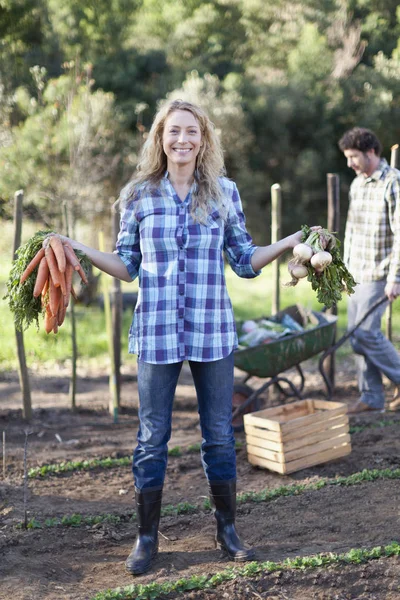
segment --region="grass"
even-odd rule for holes
[[[400,480],[400,469],[364,469],[363,471],[354,473],[348,476],[340,476],[333,478],[322,478],[314,482],[282,485],[273,489],[266,488],[257,492],[250,491],[239,494],[237,498],[238,505],[249,503],[268,503],[283,497],[297,496],[307,493],[317,492],[326,487],[337,486],[348,487],[385,480]],[[51,518],[42,523],[34,517],[27,529],[61,526],[78,526],[88,524],[88,519],[92,522],[98,522],[114,520],[115,522],[124,517],[116,515],[93,515],[87,516],[76,514],[58,518]],[[175,505],[167,505],[162,508],[162,516],[189,514],[195,514],[203,510],[207,511],[211,510],[211,504],[209,498],[205,498],[202,505],[193,505],[187,502],[182,502]],[[129,519],[133,521],[137,518],[135,513],[129,512]],[[44,476],[52,471],[40,473]],[[31,470],[29,476],[33,472],[40,469]],[[121,465],[108,465],[112,467]],[[17,525],[22,528],[22,523]],[[38,476],[36,472],[32,475]]]
[[[168,581],[164,583],[153,582],[148,584],[132,584],[124,588],[119,588],[98,593],[92,600],[154,600],[164,598],[173,593],[178,594],[188,591],[195,590],[214,589],[223,583],[242,578],[256,578],[266,574],[286,570],[300,570],[320,568],[326,569],[338,566],[357,565],[373,560],[400,556],[400,545],[394,540],[389,545],[370,548],[354,548],[345,553],[337,554],[330,552],[310,556],[287,558],[280,562],[267,561],[263,562],[251,562],[242,567],[229,567],[212,575],[194,575],[188,578],[181,578],[176,581]]]
[[[272,270],[270,265],[263,270],[261,275],[254,279],[239,279],[228,266],[226,270],[227,285],[237,321],[271,315],[271,304],[273,289]],[[87,365],[94,363],[98,366],[106,367],[109,362],[107,336],[103,311],[97,306],[86,307],[77,305],[76,311],[79,361]],[[24,340],[28,366],[34,369],[45,365],[49,369],[60,363],[68,365],[72,352],[70,333],[70,322],[68,317],[57,335],[47,335],[41,327],[38,332],[33,325],[24,334]],[[3,258],[0,268],[0,329],[2,333],[2,343],[0,349],[0,367],[3,371],[17,368],[17,362],[13,318],[3,297],[6,291],[5,285],[11,266],[12,222],[2,223],[3,236],[0,245],[0,251]],[[280,287],[281,308],[298,303],[308,309],[321,310],[321,306],[317,301],[309,283],[303,280],[294,288]],[[130,361],[127,345],[128,334],[132,315],[126,310],[124,314],[121,340],[122,344],[122,362]],[[346,321],[346,296],[338,305],[338,337],[345,333]],[[400,331],[400,306],[395,303],[393,313],[393,328],[396,344],[400,342],[400,337],[395,333]],[[350,346],[346,343],[338,352],[338,360],[351,352]],[[31,224],[25,231],[23,242],[39,228]],[[289,280],[286,264],[281,265],[281,283]],[[137,291],[137,281],[130,284],[123,283],[123,291]]]

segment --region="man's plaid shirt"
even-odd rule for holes
[[[225,284],[223,250],[231,267],[240,277],[251,278],[259,274],[251,267],[251,258],[256,248],[246,230],[240,197],[236,185],[226,178],[219,178],[224,193],[228,214],[224,223],[217,209],[210,213],[205,224],[196,223],[190,214],[193,186],[184,201],[180,200],[166,174],[157,188],[142,185],[137,190],[132,201],[128,203],[121,217],[121,226],[115,250],[124,262],[132,279],[139,277],[139,294],[129,335],[129,351],[136,354],[145,362],[166,364],[185,360],[212,361],[227,357],[237,347],[237,337],[232,307]]]
[[[385,279],[389,282],[400,283],[400,171],[389,166],[385,159],[381,159],[378,169],[368,178],[361,174],[354,179],[350,188],[350,201],[346,225],[344,245],[344,262],[357,282],[362,283]]]

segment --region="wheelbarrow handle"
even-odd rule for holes
[[[333,345],[328,348],[321,356],[319,360],[319,369],[322,376],[324,380],[328,390],[328,398],[332,397],[332,384],[326,375],[323,368],[323,364],[325,360],[330,354],[334,353],[337,349],[343,345],[343,343],[349,339],[357,328],[380,306],[384,303],[388,301],[388,297],[384,296],[373,304],[357,323],[349,330]]]

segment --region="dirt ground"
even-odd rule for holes
[[[108,377],[103,373],[79,370],[78,409],[74,414],[68,409],[68,372],[61,367],[57,373],[32,373],[33,421],[29,426],[23,422],[20,408],[20,393],[17,375],[13,373],[0,377],[0,431],[6,431],[6,479],[0,475],[0,600],[90,600],[99,592],[136,583],[166,582],[201,574],[211,575],[232,566],[214,547],[215,523],[210,511],[200,509],[194,514],[163,516],[160,525],[160,552],[151,570],[141,577],[134,578],[124,571],[124,561],[135,541],[136,525],[129,519],[134,511],[132,474],[129,466],[79,471],[30,479],[26,503],[29,519],[35,519],[42,527],[28,530],[18,527],[24,517],[23,456],[25,431],[29,431],[27,464],[29,468],[64,461],[130,456],[137,429],[137,391],[134,365],[123,372],[121,412],[115,425],[107,412],[109,392]],[[268,502],[244,502],[238,506],[237,526],[246,541],[255,548],[258,561],[275,561],[324,553],[343,553],[355,548],[370,548],[400,541],[400,480],[383,479],[350,486],[330,486],[291,496],[281,496]],[[300,570],[281,570],[256,577],[239,577],[211,589],[158,596],[164,598],[250,600],[259,598],[273,600],[400,600],[400,558],[392,556],[361,563]],[[287,475],[281,475],[251,466],[247,460],[244,433],[237,433],[238,492],[255,492],[284,485],[316,482],[322,478],[350,475],[366,469],[400,468],[400,413],[385,412],[352,417],[352,452],[346,457]],[[184,368],[177,390],[170,447],[179,446],[182,450],[181,456],[170,456],[163,500],[164,505],[186,502],[202,507],[207,488],[198,452],[186,453],[184,448],[201,441],[194,389],[189,372]],[[335,400],[347,403],[358,398],[353,363],[349,361],[338,369]],[[109,514],[121,517],[119,523],[99,523],[92,525],[44,527],[45,519],[75,514],[89,516]],[[306,363],[306,397],[322,397],[322,384],[315,363]],[[257,388],[263,382],[254,378],[248,383]],[[279,402],[280,398],[270,398],[264,402]],[[394,390],[387,386],[388,399]]]

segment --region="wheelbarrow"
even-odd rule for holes
[[[373,305],[357,324],[335,343],[337,316],[315,311],[307,311],[299,305],[290,306],[276,315],[278,321],[286,314],[290,315],[294,320],[303,325],[310,319],[315,324],[313,328],[279,338],[267,344],[263,344],[235,351],[234,363],[237,368],[247,373],[243,379],[234,385],[232,413],[232,423],[235,431],[243,431],[243,414],[260,410],[260,395],[271,386],[275,385],[284,396],[301,399],[305,381],[304,373],[301,367],[301,362],[322,353],[318,363],[319,370],[326,387],[326,396],[328,400],[332,398],[333,384],[324,369],[324,362],[326,358],[340,347],[375,309],[388,299],[383,297]],[[252,376],[268,379],[259,389],[254,390],[246,383]],[[295,385],[293,381],[284,375],[285,371],[294,367],[300,378],[300,383]]]
[[[307,359],[312,357],[332,346],[335,339],[337,316],[329,315],[314,311],[306,311],[301,305],[293,305],[281,311],[275,317],[278,322],[286,313],[290,316],[299,324],[304,326],[310,320],[314,327],[279,338],[273,341],[255,346],[236,350],[234,356],[234,366],[248,374],[239,383],[234,384],[232,423],[235,431],[241,431],[243,427],[243,414],[247,412],[254,412],[260,409],[260,395],[273,384],[287,397],[293,397],[302,398],[301,394],[305,383],[305,377],[300,363]],[[253,390],[246,382],[253,376],[268,379],[258,390]],[[296,385],[287,377],[282,374],[294,366],[300,378],[300,383]]]

